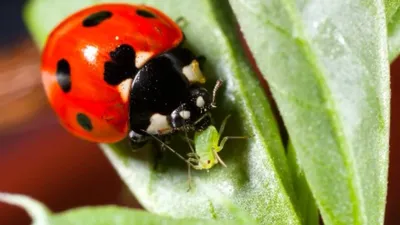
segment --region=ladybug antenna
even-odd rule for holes
[[[216,108],[216,95],[219,89],[222,85],[222,80],[217,80],[216,84],[215,85],[213,90],[212,101],[211,106],[212,108]]]

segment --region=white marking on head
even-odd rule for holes
[[[179,112],[179,114],[182,118],[186,120],[189,119],[191,114],[190,115],[190,111],[182,110],[184,111]]]
[[[98,52],[98,48],[94,46],[88,45],[83,49],[83,53],[86,60],[91,63],[95,63]]]
[[[157,114],[153,114],[150,119],[150,124],[146,130],[147,133],[153,134],[166,133],[170,132],[172,129],[169,124],[166,116],[156,113]]]
[[[205,102],[202,96],[199,96],[196,100],[196,106],[200,108],[203,108],[205,104]]]
[[[150,57],[152,53],[150,52],[138,52],[136,53],[135,64],[136,68],[141,68]]]
[[[195,60],[193,60],[190,64],[183,67],[182,72],[186,77],[189,81],[191,83],[205,83],[205,78],[202,73],[199,66],[198,62]]]
[[[133,138],[135,133],[133,133],[135,132],[131,130],[129,133],[129,137],[132,138]]]
[[[130,88],[133,80],[130,78],[129,78],[120,83],[117,88],[120,94],[121,98],[123,102],[127,102],[129,99]]]

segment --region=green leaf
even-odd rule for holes
[[[389,24],[393,22],[394,15],[398,12],[400,5],[400,0],[386,0],[384,1],[385,7],[385,11],[387,24]]]
[[[396,58],[400,53],[400,9],[399,11],[400,5],[400,0],[385,0],[386,18],[387,23],[388,35],[389,57],[390,61],[394,61]]]
[[[53,214],[41,203],[27,196],[4,193],[0,193],[0,202],[3,202],[24,208],[32,218],[32,225],[112,225],[155,225],[159,224],[166,225],[201,225],[205,224],[216,225],[254,225],[255,223],[246,219],[240,218],[237,220],[225,220],[221,221],[213,220],[187,219],[174,219],[164,216],[159,216],[143,211],[127,208],[115,206],[85,207],[77,208],[59,213]]]
[[[50,224],[51,218],[50,220],[51,213],[49,209],[41,203],[31,198],[26,196],[6,193],[0,192],[0,202],[3,202],[8,204],[17,206],[25,209],[28,214],[32,219],[32,225],[46,225]]]
[[[55,216],[53,220],[55,224],[66,225],[64,224],[77,225],[109,225],[113,224],[124,225],[154,225],[158,224],[167,225],[201,225],[205,224],[216,225],[252,225],[256,224],[248,221],[224,220],[219,221],[217,220],[195,219],[191,218],[185,219],[175,219],[164,216],[155,215],[144,211],[134,210],[132,209],[114,206],[102,206],[100,207],[84,207],[67,211]]]
[[[300,163],[323,217],[325,224],[383,224],[387,183],[390,92],[385,13],[383,1],[365,0],[338,0],[334,1],[304,0],[230,0],[243,32],[257,63],[268,82],[282,116]]]
[[[388,24],[392,23],[394,18],[398,11],[400,6],[400,0],[386,0],[384,1],[385,7],[385,11],[387,24]]]
[[[298,162],[298,158],[296,152],[293,147],[293,145],[289,142],[287,149],[287,156],[291,173],[293,183],[296,194],[297,200],[296,204],[301,211],[300,212],[303,218],[303,224],[310,225],[319,225],[319,212],[304,174],[304,172],[301,168]]]
[[[216,79],[223,79],[225,89],[218,95],[218,106],[215,115],[216,121],[221,121],[228,114],[232,114],[232,122],[227,125],[226,135],[247,135],[252,137],[247,141],[230,141],[220,155],[229,168],[215,167],[210,172],[198,171],[192,173],[193,188],[187,192],[187,166],[168,151],[165,156],[155,167],[153,151],[148,147],[137,153],[132,153],[131,149],[124,142],[113,145],[101,145],[106,154],[122,178],[145,208],[152,212],[175,217],[220,218],[230,218],[235,215],[221,203],[228,199],[236,207],[247,211],[262,224],[300,224],[300,218],[294,204],[294,194],[287,162],[277,126],[263,89],[256,75],[252,70],[242,48],[232,12],[226,0],[184,1],[180,0],[160,1],[154,0],[145,2],[160,9],[175,19],[182,16],[187,21],[184,31],[189,45],[194,52],[207,58],[205,73],[209,79],[207,86],[211,89]],[[55,1],[51,0],[32,0],[26,9],[25,16],[28,26],[39,46],[43,46],[46,36],[57,23],[66,15],[87,5],[95,3],[95,1],[84,0]],[[177,150],[183,152],[188,151],[188,146],[184,145]],[[124,2],[135,3],[144,1],[125,0]]]

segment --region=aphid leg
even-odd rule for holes
[[[198,161],[198,156],[195,151],[192,145],[193,143],[194,145],[194,141],[192,140],[188,137],[188,133],[186,129],[184,131],[183,129],[185,136],[184,138],[185,140],[188,144],[191,151],[192,152],[187,154],[190,158],[188,159],[192,158],[192,157],[197,159]]]
[[[192,163],[198,164],[199,160],[195,158],[190,156],[188,159],[189,163],[190,161],[193,166],[193,169],[195,166],[197,166]],[[190,154],[189,152],[188,156]]]
[[[220,144],[218,148],[215,152],[218,152],[222,150],[223,149],[226,142],[231,139],[246,139],[249,137],[245,136],[228,136],[224,137],[220,143]]]
[[[180,136],[181,139],[185,141],[190,142],[192,144],[194,144],[194,140],[191,139],[186,137]]]
[[[222,166],[223,165],[225,167],[227,167],[225,163],[223,161],[219,156],[217,152],[218,151],[213,150],[214,155],[218,162],[220,162]]]
[[[193,161],[189,158],[190,159],[186,159],[174,150],[168,145],[164,144],[165,147],[175,154],[180,158],[186,162],[188,167],[188,187],[187,191],[189,192],[192,188],[192,182],[191,173],[191,169],[192,167],[195,168],[195,165],[190,161]],[[156,140],[161,141],[161,140],[154,136],[153,136]]]
[[[190,161],[196,164],[198,164],[199,160],[199,157],[197,153],[194,153],[190,152],[186,155],[190,158],[188,158],[189,160]]]
[[[187,192],[189,192],[191,190],[192,186],[192,184],[191,180],[192,182],[191,177],[191,166],[188,162],[188,188]]]
[[[227,115],[223,121],[218,132],[219,132],[220,137],[224,131],[227,121],[230,117],[232,115]]]
[[[168,145],[166,144],[160,139],[154,135],[149,133],[148,134],[148,135],[152,136],[152,137],[165,147],[167,149],[173,153],[179,158],[185,162],[191,165],[192,166],[194,166],[189,160],[185,159],[182,155],[177,152],[172,148]]]
[[[199,158],[194,149],[192,145],[188,136],[187,132],[185,130],[185,137],[189,146],[189,147],[191,151],[192,154],[193,152],[193,156],[198,160],[199,160]]]

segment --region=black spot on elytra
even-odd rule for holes
[[[105,20],[110,18],[112,17],[112,13],[109,11],[100,11],[95,13],[94,13],[90,15],[83,20],[82,25],[85,27],[91,27],[96,26]]]
[[[67,60],[66,59],[62,59],[57,62],[56,77],[56,79],[59,85],[64,93],[68,93],[71,89],[71,81],[70,66]]]
[[[86,115],[82,113],[78,113],[76,117],[76,119],[78,123],[81,127],[87,131],[91,131],[93,128],[91,121]]]
[[[137,9],[139,10],[136,10],[136,14],[143,17],[148,18],[155,18],[156,16],[152,13],[146,10],[141,9]]]
[[[135,65],[135,60],[136,54],[133,48],[130,45],[124,44],[118,47],[113,51],[109,53],[111,60],[104,63],[104,81],[111,85],[117,85],[126,79],[134,76],[138,70]]]

